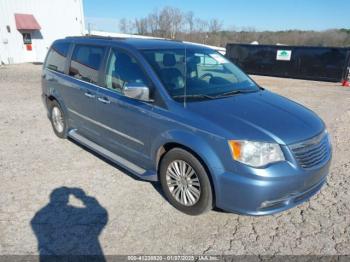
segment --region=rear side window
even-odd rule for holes
[[[56,71],[62,73],[64,73],[65,69],[66,60],[70,45],[70,43],[64,42],[57,42],[59,43],[54,43],[49,51],[46,61],[45,67],[51,70]]]
[[[104,47],[94,46],[77,45],[74,50],[72,55],[71,62],[69,70],[69,75],[75,78],[91,83],[96,84],[98,81],[98,76],[105,49]]]

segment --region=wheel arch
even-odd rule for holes
[[[166,153],[175,148],[180,148],[190,153],[195,156],[205,169],[208,175],[210,182],[213,194],[213,200],[216,204],[216,196],[217,194],[215,189],[217,188],[216,184],[215,173],[216,170],[221,168],[222,164],[220,160],[215,153],[206,142],[202,141],[199,137],[192,134],[188,134],[187,138],[192,138],[190,139],[183,140],[177,139],[179,140],[174,139],[166,141],[158,146],[156,150],[154,159],[156,164],[155,166],[158,179],[159,181],[159,175],[160,165],[162,160]],[[214,167],[208,163],[214,161],[218,165]],[[191,141],[190,143],[185,141]]]
[[[55,101],[60,104],[58,100],[57,98],[56,100],[56,97],[52,95],[48,95],[47,97],[46,95],[46,101],[48,109],[50,109],[52,102]]]
[[[59,94],[51,93],[46,95],[46,103],[48,112],[48,116],[51,117],[51,106],[54,100],[55,101],[59,104],[59,105],[63,111],[63,112],[67,117],[68,115],[68,110],[63,102],[58,95]]]

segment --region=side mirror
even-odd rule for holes
[[[151,101],[149,95],[150,97],[150,92],[148,87],[143,83],[126,83],[123,89],[123,92],[125,96],[131,98],[147,102],[149,102]]]

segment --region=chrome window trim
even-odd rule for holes
[[[92,83],[79,79],[73,77],[64,73],[63,73],[47,68],[44,69],[54,73],[60,74],[66,77],[68,77],[73,80],[75,80],[83,83],[88,84],[101,89],[111,92],[125,98],[131,99],[133,98],[129,98],[126,96],[121,92],[117,92],[111,89]],[[146,102],[141,100],[137,100],[138,102],[146,104],[150,104],[150,102]],[[160,109],[164,109],[163,108],[156,105],[152,104],[152,106],[156,106]],[[96,90],[97,93],[99,93],[99,90]],[[134,98],[133,100],[135,100]]]
[[[60,72],[47,68],[44,68],[47,70],[53,73],[56,73],[62,75],[66,77],[68,77],[77,81],[87,84],[100,88],[102,87],[93,83],[88,82],[77,78],[75,78],[67,74]]]

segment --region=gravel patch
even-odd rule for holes
[[[271,216],[251,217],[215,211],[196,217],[187,216],[174,209],[161,195],[157,185],[138,180],[68,140],[60,140],[54,134],[41,101],[41,66],[29,64],[6,66],[0,69],[0,254],[38,254],[38,248],[44,253],[84,251],[92,253],[102,252],[106,255],[121,254],[208,254],[311,255],[350,254],[350,181],[349,177],[350,159],[350,88],[341,87],[339,83],[332,83],[254,76],[253,77],[260,85],[309,107],[323,118],[331,135],[334,148],[334,157],[327,185],[308,202],[285,212]],[[55,202],[58,206],[49,205],[50,194],[59,188],[62,197],[66,191],[73,192],[69,199],[70,209],[58,214],[59,201]],[[42,224],[39,247],[37,237],[33,230],[38,224]],[[72,206],[82,206],[92,207],[88,213]],[[51,228],[43,226],[51,223]]]

